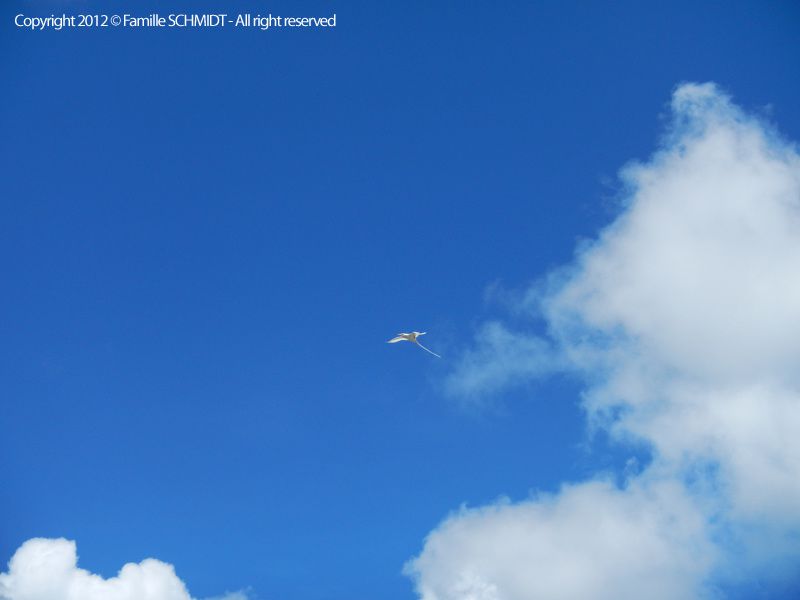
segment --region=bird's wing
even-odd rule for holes
[[[441,358],[441,356],[430,350],[417,341],[416,344],[423,349],[428,352],[439,358]]]
[[[401,341],[407,341],[407,338],[403,337],[402,335],[398,335],[387,342],[388,343],[395,343]]]

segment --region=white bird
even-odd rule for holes
[[[426,332],[419,332],[415,331],[410,333],[400,333],[395,337],[387,341],[387,343],[395,343],[401,341],[408,341],[416,344],[421,348],[437,357],[441,358],[441,356],[430,350],[424,346],[418,341],[418,337],[426,334]]]

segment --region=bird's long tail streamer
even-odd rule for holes
[[[421,343],[417,342],[416,342],[418,346],[430,353],[439,358],[441,358],[441,356],[425,347]]]

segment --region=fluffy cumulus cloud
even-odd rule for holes
[[[419,591],[423,600],[458,598],[464,600],[595,598],[614,600],[622,598],[641,598],[645,589],[647,598],[668,600],[698,598],[702,575],[713,561],[714,550],[707,540],[704,522],[680,486],[664,482],[651,486],[634,485],[622,492],[609,482],[599,480],[565,488],[556,496],[547,496],[519,504],[504,503],[480,509],[464,510],[452,516],[428,537],[424,553],[407,566],[407,571],[419,578]]]
[[[137,564],[131,563],[124,565],[117,576],[106,579],[78,567],[75,542],[64,539],[35,538],[27,541],[19,548],[9,562],[8,571],[0,574],[0,600],[192,600],[184,584],[177,576],[172,566],[156,559],[147,559]],[[221,600],[248,600],[243,592],[239,592],[216,599]]]
[[[486,326],[498,339],[466,353],[448,381],[449,391],[470,397],[489,394],[556,369],[574,371],[587,383],[582,402],[591,425],[604,428],[619,442],[644,442],[651,448],[652,460],[644,471],[620,485],[595,480],[567,486],[557,495],[458,512],[429,534],[421,554],[407,565],[424,600],[520,600],[534,598],[700,598],[719,594],[720,586],[735,585],[737,578],[778,579],[800,568],[800,296],[800,159],[796,148],[759,119],[743,112],[713,84],[684,84],[672,96],[673,121],[660,148],[649,161],[624,168],[625,200],[618,218],[577,254],[572,264],[541,279],[520,301],[517,310],[532,310],[548,327],[539,339],[495,323]]]

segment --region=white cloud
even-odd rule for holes
[[[607,486],[599,496],[594,482],[569,487],[555,497],[470,511],[451,518],[433,532],[413,565],[420,592],[424,600],[445,600],[470,597],[454,591],[466,575],[492,591],[473,597],[524,598],[641,598],[625,584],[656,581],[649,558],[659,555],[660,575],[679,588],[666,597],[697,597],[741,572],[762,576],[800,565],[800,269],[800,158],[795,148],[758,119],[745,114],[712,84],[685,84],[676,89],[672,103],[674,121],[661,149],[646,163],[630,165],[621,173],[628,192],[621,215],[576,255],[573,264],[543,280],[529,294],[547,324],[548,338],[538,340],[494,324],[510,340],[522,335],[527,342],[497,350],[492,344],[467,352],[447,383],[452,392],[488,394],[547,372],[541,365],[558,366],[580,374],[588,384],[583,401],[592,424],[606,428],[619,440],[637,439],[652,446],[653,462],[621,490]],[[685,543],[670,536],[672,527],[691,532],[693,547],[701,550],[689,566],[682,561]],[[642,538],[630,538],[624,512],[642,510]],[[656,491],[664,486],[672,490],[683,508],[664,521],[667,498]],[[599,571],[584,559],[587,546],[605,557]],[[499,569],[495,553],[506,554],[505,543],[526,561],[507,559]],[[535,559],[546,548],[557,549],[556,561]],[[607,523],[602,535],[593,534],[593,519]],[[555,543],[563,534],[569,542],[564,548]],[[493,541],[482,549],[481,537]],[[593,502],[576,503],[584,495]]]
[[[192,600],[184,584],[177,576],[172,565],[153,559],[146,559],[139,563],[129,563],[123,566],[116,577],[106,579],[78,567],[75,542],[64,539],[33,538],[27,541],[19,548],[9,562],[8,571],[0,574],[0,600]],[[222,597],[217,600],[248,600],[243,593],[239,592]]]
[[[520,504],[503,503],[479,509],[463,510],[449,518],[427,538],[424,552],[407,566],[407,572],[418,577],[422,600],[510,600],[592,598],[615,600],[622,598],[644,598],[674,600],[708,598],[708,591],[702,586],[704,573],[714,561],[714,550],[707,540],[704,520],[680,486],[661,482],[647,486],[638,481],[622,491],[607,481],[594,481],[564,488],[557,496],[544,496]]]
[[[446,393],[476,401],[511,383],[524,381],[555,370],[554,356],[550,347],[545,341],[538,337],[512,332],[501,323],[492,321],[483,325],[478,335],[481,344],[475,349],[465,352],[461,358],[459,375],[446,380]]]

